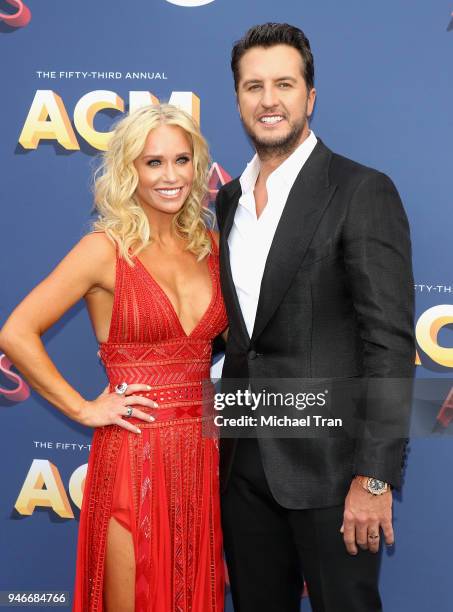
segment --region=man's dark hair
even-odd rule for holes
[[[231,67],[233,74],[236,93],[237,92],[239,79],[239,62],[243,55],[250,49],[256,47],[264,47],[266,48],[281,44],[285,44],[294,48],[300,53],[302,59],[303,69],[303,74],[306,85],[309,90],[314,87],[314,62],[309,41],[302,30],[286,23],[275,23],[270,22],[250,28],[246,33],[243,38],[236,42],[232,50],[231,61]]]

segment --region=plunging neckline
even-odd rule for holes
[[[144,275],[151,283],[158,290],[169,307],[175,321],[183,335],[187,339],[191,338],[198,329],[207,316],[212,307],[216,297],[217,289],[216,281],[213,273],[212,258],[212,252],[208,256],[208,268],[211,281],[211,299],[205,311],[190,333],[187,333],[182,324],[180,319],[177,314],[174,305],[166,292],[154,277],[137,255],[134,259],[144,273]]]

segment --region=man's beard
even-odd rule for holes
[[[294,151],[298,144],[305,127],[307,119],[306,113],[304,113],[300,121],[296,123],[290,124],[290,131],[285,135],[270,141],[257,137],[256,133],[249,129],[245,123],[243,123],[244,128],[255,148],[260,159],[263,160],[282,157],[286,157]]]

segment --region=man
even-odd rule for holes
[[[395,394],[389,379],[411,379],[414,364],[413,301],[409,227],[398,193],[388,176],[332,153],[310,130],[308,121],[315,104],[313,57],[305,34],[291,25],[269,23],[251,28],[234,47],[231,61],[241,121],[257,152],[242,175],[219,190],[216,206],[221,238],[221,281],[230,324],[223,373],[224,379],[244,379],[253,391],[254,379],[353,379],[361,376],[374,391],[365,393],[362,434],[350,437],[221,439],[222,506],[225,549],[235,612],[294,612],[299,609],[304,577],[314,612],[372,612],[382,609],[378,588],[379,551],[382,538],[388,546],[393,544],[391,487],[400,487],[405,441],[401,436],[408,416],[409,394]]]

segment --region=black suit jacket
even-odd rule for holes
[[[219,189],[216,206],[220,234],[221,282],[229,320],[229,332],[222,377],[233,379],[323,378],[331,380],[361,377],[382,383],[384,388],[364,396],[361,413],[365,426],[361,436],[312,439],[259,439],[262,461],[270,488],[276,500],[286,508],[322,507],[342,503],[354,474],[370,475],[400,487],[406,439],[390,433],[406,429],[411,393],[385,387],[389,379],[410,379],[413,375],[415,355],[413,314],[414,290],[408,222],[399,196],[391,180],[385,175],[333,153],[319,139],[315,148],[299,174],[291,190],[273,240],[264,271],[254,329],[250,339],[242,316],[230,269],[228,239],[241,192],[240,181],[236,179]],[[227,486],[236,440],[221,439],[221,487]]]

